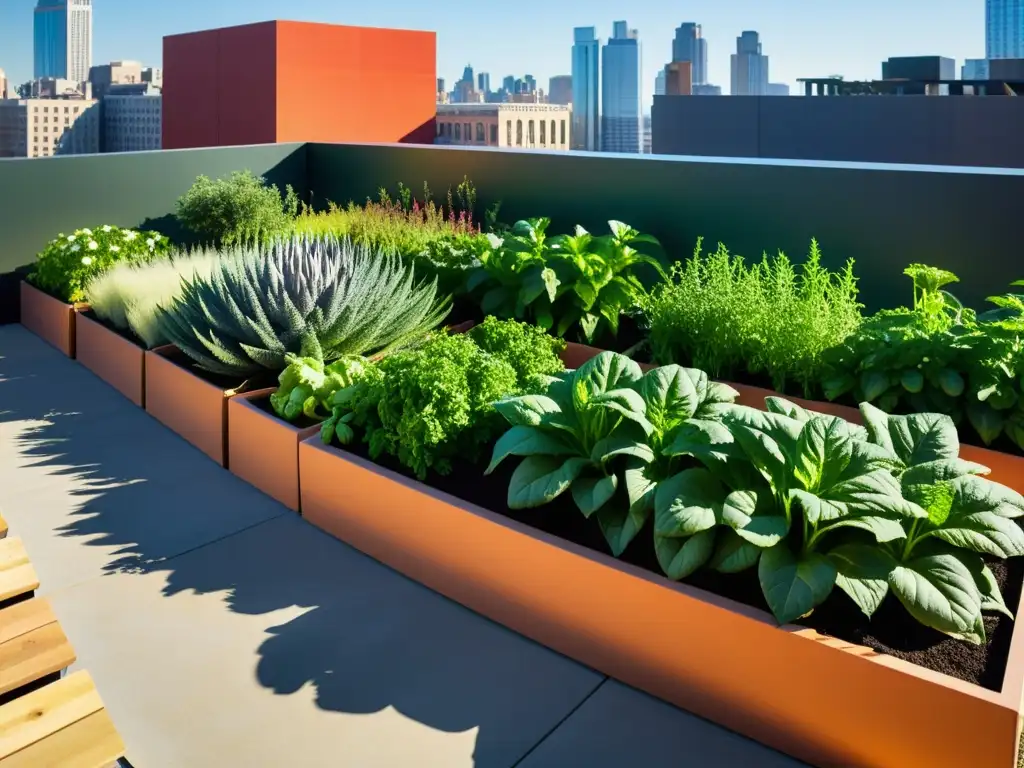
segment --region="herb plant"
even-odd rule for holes
[[[185,227],[198,235],[207,243],[218,246],[258,243],[285,233],[291,220],[298,214],[299,198],[289,184],[282,199],[280,190],[248,171],[239,171],[216,181],[200,174],[189,190],[177,201],[176,217]]]
[[[817,241],[812,241],[808,259],[797,267],[782,253],[750,265],[720,244],[716,252],[702,256],[703,240],[698,240],[693,256],[684,263],[674,265],[669,281],[654,288],[650,295],[639,294],[642,309],[650,328],[649,338],[652,355],[656,362],[686,364],[707,371],[712,377],[734,379],[744,373],[769,376],[775,389],[784,391],[791,386],[800,389],[804,396],[811,396],[823,376],[823,353],[841,342],[859,326],[862,314],[851,260],[842,271],[832,272],[822,265]]]
[[[28,276],[29,283],[65,302],[83,302],[86,298],[86,284],[117,264],[149,261],[165,254],[169,246],[167,239],[158,233],[125,229],[109,225],[79,229],[69,235],[60,234],[38,255],[33,269]]]
[[[287,366],[279,377],[279,388],[270,397],[271,406],[276,414],[287,421],[296,421],[302,416],[315,421],[322,421],[330,417],[330,402],[336,392],[351,386],[364,375],[366,368],[366,359],[348,355],[328,364],[316,357],[286,355]]]
[[[316,238],[296,236],[276,239],[265,248],[239,247],[225,254],[209,277],[186,280],[181,293],[169,307],[158,310],[160,331],[202,368],[213,373],[243,377],[266,370],[280,372],[287,366],[286,355],[310,356],[329,362],[344,356],[381,353],[415,340],[437,326],[448,312],[447,303],[437,301],[435,283],[418,283],[412,269],[402,264],[393,254],[373,250],[331,237]]]

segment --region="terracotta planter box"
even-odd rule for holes
[[[20,316],[22,325],[71,358],[75,358],[76,335],[75,331],[77,311],[87,307],[87,304],[73,304],[65,303],[36,288],[23,280],[20,286]]]
[[[448,597],[536,641],[626,683],[814,765],[848,768],[905,768],[909,766],[970,766],[974,768],[1010,768],[1015,760],[1024,676],[1024,620],[1016,625],[1002,691],[997,693],[798,626],[778,627],[768,613],[674,582],[525,526],[394,473],[311,438],[299,445],[303,517],[345,542]]]
[[[276,388],[268,388],[239,395],[228,400],[228,454],[230,458],[230,471],[295,512],[300,511],[299,443],[308,438],[319,435],[320,425],[300,429],[254,405],[253,401],[267,398]]]
[[[990,467],[989,478],[1024,495],[1024,457],[971,445],[961,445],[960,458]],[[773,390],[730,382],[725,382],[739,392],[738,404],[765,410],[765,398],[773,396],[782,397],[808,410],[838,416],[855,423],[863,423],[859,409],[833,403],[809,400],[781,395]],[[604,350],[570,342],[561,357],[567,368],[577,368]],[[648,364],[640,364],[645,371],[655,367]]]
[[[105,382],[109,384],[138,406],[145,407],[145,348],[131,341],[84,314],[78,314],[75,324],[76,359]]]
[[[189,369],[190,359],[174,346],[164,346],[145,352],[145,409],[156,419],[205,453],[224,467],[228,467],[227,430],[227,404],[229,399],[238,393],[238,389],[224,389],[197,376]]]

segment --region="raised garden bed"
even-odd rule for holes
[[[145,348],[131,339],[125,334],[119,333],[98,320],[91,312],[79,313],[75,324],[76,344],[76,359],[105,382],[109,384],[138,406],[145,407]]]
[[[76,318],[79,311],[85,309],[88,305],[66,303],[42,291],[23,280],[20,286],[20,317],[22,325],[72,359],[76,357]]]
[[[950,658],[958,674],[969,676],[978,671],[955,654],[976,652],[952,641],[938,643],[931,656],[903,649],[917,664],[868,646],[899,642],[899,624],[884,638],[863,637],[864,644],[827,635],[809,627],[779,626],[767,612],[746,604],[738,590],[727,598],[690,584],[673,583],[651,571],[639,537],[620,561],[605,555],[600,540],[582,529],[578,513],[557,506],[511,513],[502,503],[508,477],[481,478],[479,466],[468,466],[446,478],[433,478],[434,488],[349,452],[325,446],[315,436],[299,444],[303,515],[311,522],[362,551],[468,607],[581,662],[686,709],[813,764],[858,767],[933,765],[1010,766],[1015,757],[1024,680],[1024,630],[1007,620],[994,620],[988,646],[977,650],[982,671],[975,676],[990,689],[919,665],[922,661],[940,669]],[[1009,606],[1019,610],[1022,570],[1013,562],[1000,574]],[[821,609],[815,620],[841,626],[842,620]],[[923,628],[914,627],[905,641],[919,639]]]
[[[300,484],[298,461],[298,447],[300,442],[319,433],[319,425],[310,423],[293,425],[280,418],[270,409],[269,397],[276,389],[267,388],[232,397],[227,402],[228,446],[231,472],[296,512],[300,511]]]

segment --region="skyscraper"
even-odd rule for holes
[[[78,82],[87,82],[92,62],[92,0],[38,0],[34,13],[34,78],[52,77]]]
[[[986,59],[1024,58],[1024,0],[986,0],[985,8],[986,16]]]
[[[613,26],[613,35],[604,46],[602,68],[601,149],[606,152],[641,153],[643,148],[642,115],[641,103],[642,85],[641,48],[637,30],[628,28],[626,21],[616,21]]]
[[[552,104],[567,105],[572,103],[572,79],[571,75],[559,75],[549,78],[548,101]]]
[[[707,50],[706,41],[703,37],[701,25],[690,22],[686,22],[677,28],[672,45],[672,62],[690,62],[693,81],[693,84],[705,84],[707,80]]]
[[[478,74],[478,90],[485,95],[491,92],[490,81],[490,77],[489,73],[482,72]]]
[[[665,69],[660,69],[656,76],[654,92],[656,96],[659,95],[666,95],[666,73]]]
[[[762,54],[762,47],[757,31],[744,31],[737,39],[737,52],[731,56],[731,95],[767,95],[768,90],[769,70],[769,61],[767,56]]]
[[[599,103],[600,93],[599,86],[600,82],[599,71],[600,50],[595,27],[579,27],[574,29],[574,44],[572,48],[572,64],[573,124],[571,135],[573,149],[592,151],[600,151],[600,112]]]

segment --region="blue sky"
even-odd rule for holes
[[[889,56],[939,54],[961,60],[984,56],[984,0],[696,0],[684,3],[648,0],[518,0],[514,2],[394,0],[382,3],[352,3],[334,0],[94,0],[94,58],[97,63],[118,59],[137,59],[149,64],[159,64],[163,35],[277,18],[374,26],[432,30],[438,33],[438,74],[453,84],[467,63],[491,74],[492,84],[507,74],[533,74],[543,88],[551,75],[568,73],[573,26],[596,26],[600,37],[609,37],[613,20],[623,19],[639,30],[643,49],[644,88],[649,99],[657,69],[669,59],[674,28],[686,20],[702,23],[709,50],[709,79],[729,90],[729,54],[735,50],[735,39],[744,28],[760,31],[772,81],[794,84],[798,77],[844,74],[848,79],[880,77],[880,62]],[[32,11],[36,0],[0,0],[0,65],[16,83],[31,78]]]

